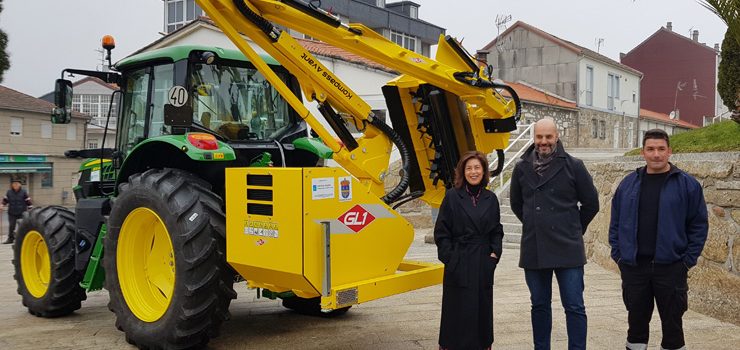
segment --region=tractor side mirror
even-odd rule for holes
[[[55,86],[54,99],[56,107],[52,111],[51,120],[53,124],[65,124],[70,123],[71,119],[72,109],[71,110],[72,105],[73,89],[71,81],[63,79],[56,79]]]

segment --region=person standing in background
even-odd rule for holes
[[[32,204],[31,199],[21,185],[21,181],[13,179],[11,183],[11,188],[6,193],[2,200],[2,206],[7,207],[9,226],[9,231],[7,239],[2,244],[12,244],[14,241],[14,233],[16,224],[23,214]]]

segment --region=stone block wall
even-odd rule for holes
[[[709,217],[709,234],[703,251],[696,267],[692,268],[689,273],[689,302],[692,309],[732,323],[740,325],[740,152],[728,153],[678,154],[672,157],[673,163],[693,176],[702,184]],[[610,259],[610,247],[608,241],[608,231],[613,194],[623,177],[637,168],[644,165],[644,161],[639,157],[625,157],[616,162],[587,164],[599,194],[601,210],[590,225],[585,237],[587,254],[590,260],[614,271],[618,270],[616,264]]]

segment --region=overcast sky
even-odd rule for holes
[[[619,60],[619,52],[627,52],[637,45],[669,21],[673,22],[673,31],[688,37],[691,29],[700,30],[699,41],[711,46],[722,41],[727,27],[721,20],[693,0],[577,0],[569,1],[523,0],[496,1],[484,0],[413,0],[420,4],[419,18],[448,29],[446,33],[464,40],[464,45],[472,54],[492,40],[498,33],[495,23],[496,15],[512,15],[510,25],[520,20],[559,37],[594,50],[598,39],[604,39],[599,51],[612,59]],[[117,48],[113,52],[114,62],[160,37],[163,29],[164,7],[161,0],[129,0],[125,1],[103,0],[30,1],[16,0],[4,0],[4,9],[0,16],[0,27],[8,33],[11,69],[5,73],[3,85],[34,96],[39,96],[53,90],[53,84],[63,68],[95,69],[100,66],[100,54],[94,51],[100,47],[100,38],[107,33],[116,37]]]

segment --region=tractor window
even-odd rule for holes
[[[256,69],[242,67],[215,65],[195,65],[193,69],[191,80],[193,101],[194,121],[214,131],[230,140],[273,140],[279,138],[288,128],[291,124],[289,108],[287,103]]]
[[[152,116],[151,123],[149,127],[149,133],[148,138],[157,136],[170,134],[170,126],[164,124],[164,106],[167,101],[167,95],[173,84],[173,64],[154,66],[154,80],[153,87],[154,91],[152,97]]]
[[[147,100],[150,71],[149,67],[129,73],[125,78],[124,87],[123,105],[119,130],[121,134],[118,138],[120,144],[118,148],[123,152],[128,152],[137,144],[145,139],[145,125],[147,106]]]

